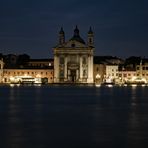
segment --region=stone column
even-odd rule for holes
[[[93,56],[92,55],[88,55],[88,76],[87,83],[93,83]]]
[[[83,74],[82,67],[82,56],[80,56],[80,67],[79,72],[80,70],[79,74],[80,76],[80,80],[78,81],[82,81]]]
[[[59,58],[56,54],[54,57],[54,82],[57,83],[59,82]]]
[[[64,81],[67,81],[67,56],[65,56],[65,60],[63,61],[65,61],[64,66],[65,64],[64,69]]]

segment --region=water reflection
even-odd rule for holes
[[[30,148],[52,147],[56,148],[63,147],[87,147],[91,148],[100,147],[109,147],[113,148],[126,147],[140,147],[148,136],[148,93],[146,87],[117,87],[115,86],[111,88],[103,87],[69,86],[71,87],[63,86],[46,86],[42,87],[34,86],[22,86],[16,87],[8,87],[2,88],[3,96],[0,100],[0,107],[1,123],[0,130],[4,132],[3,141],[3,145],[0,144],[0,147],[17,147],[21,148],[25,147]]]

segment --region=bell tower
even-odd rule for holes
[[[63,28],[61,26],[61,30],[59,32],[59,44],[61,45],[65,43],[65,34]]]
[[[88,32],[88,42],[87,40],[88,46],[94,46],[94,34],[91,27],[90,28]]]

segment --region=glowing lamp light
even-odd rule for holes
[[[11,76],[10,79],[10,81],[14,81],[15,80],[14,77]]]
[[[100,79],[101,76],[98,74],[96,75],[96,79]]]

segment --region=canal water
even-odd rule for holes
[[[113,87],[101,86],[103,87],[85,86],[60,86],[16,86],[12,87],[8,86],[0,86],[0,148],[84,148],[148,148],[148,87],[136,86],[138,87],[121,87],[117,86]]]

